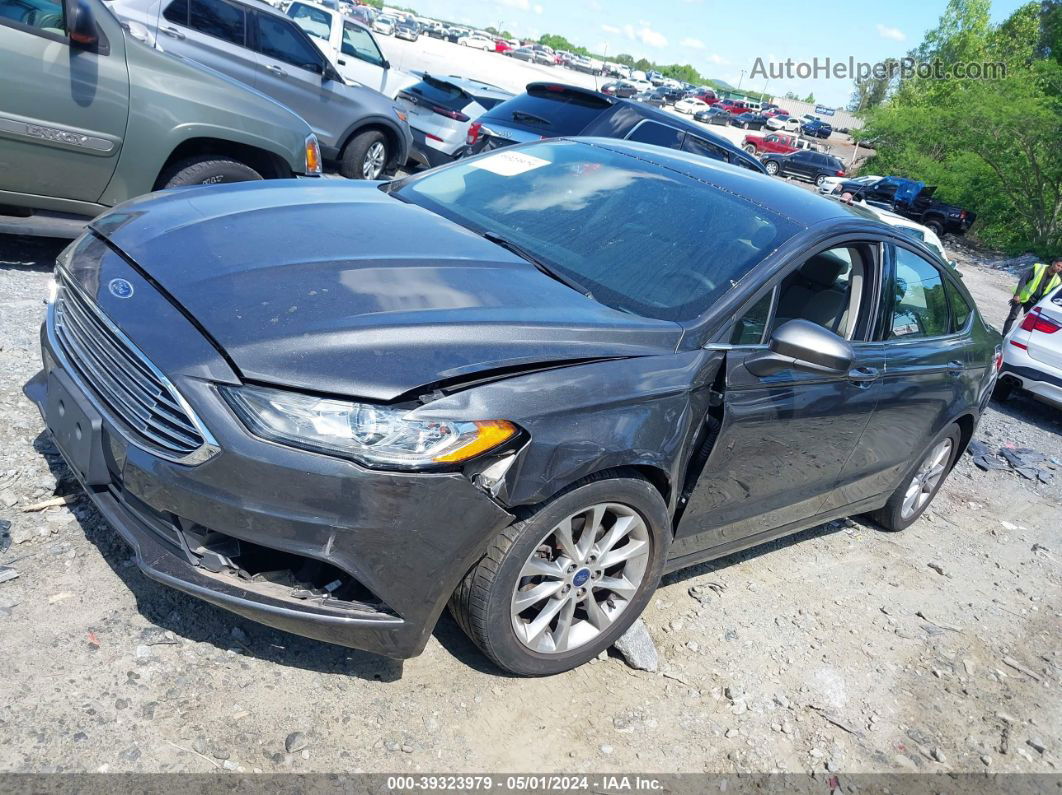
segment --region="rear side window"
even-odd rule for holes
[[[246,13],[242,7],[222,0],[190,0],[190,27],[202,33],[224,40],[242,47],[245,43],[246,25]]]
[[[721,147],[706,140],[691,134],[687,134],[683,143],[682,150],[695,154],[726,162],[729,158],[729,153]]]
[[[536,87],[526,93],[502,103],[489,112],[489,119],[524,128],[549,137],[556,136],[577,135],[612,105],[605,98],[597,99],[581,92],[555,91]]]
[[[951,328],[952,332],[956,332],[961,331],[965,327],[972,310],[965,298],[955,286],[948,284],[947,289],[951,310],[952,324]]]
[[[299,34],[299,29],[285,19],[265,14],[258,14],[258,49],[265,56],[301,68],[319,72],[323,71],[321,57],[315,46],[303,36]]]
[[[949,308],[943,280],[935,266],[916,254],[900,247],[895,247],[895,275],[893,285],[891,322],[887,329],[887,339],[906,339],[924,337],[942,336],[949,333]]]
[[[685,134],[682,130],[666,125],[652,121],[644,121],[636,126],[627,136],[628,140],[669,148],[680,148]]]

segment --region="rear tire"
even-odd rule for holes
[[[206,155],[188,158],[173,164],[160,175],[157,185],[161,189],[195,185],[220,184],[260,180],[264,179],[260,173],[248,166],[231,158]]]
[[[526,518],[511,525],[493,539],[479,562],[468,572],[448,603],[458,624],[487,657],[504,670],[523,676],[542,676],[560,673],[585,664],[613,644],[639,616],[657,588],[670,542],[670,524],[666,506],[658,490],[646,480],[623,472],[597,474],[565,491]],[[568,543],[559,543],[564,534]]]
[[[938,237],[944,233],[943,224],[937,219],[931,219],[925,222],[925,226],[933,231]]]
[[[903,530],[915,522],[929,506],[946,479],[957,458],[962,431],[957,424],[950,424],[933,442],[915,467],[909,472],[883,508],[868,515],[886,530],[895,532]]]
[[[349,179],[363,179],[374,180],[382,177],[391,158],[388,142],[384,134],[377,130],[368,130],[355,135],[349,142],[343,151],[339,169],[341,175]]]
[[[820,174],[816,176],[815,181],[816,186],[821,186],[823,182],[824,182],[826,178],[824,174]]]

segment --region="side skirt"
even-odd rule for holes
[[[700,551],[669,559],[665,565],[664,574],[670,573],[689,566],[724,557],[751,547],[757,546],[780,537],[796,533],[836,519],[864,513],[882,508],[891,494],[884,494],[855,503],[796,522],[711,547]]]

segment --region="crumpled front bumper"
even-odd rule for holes
[[[402,659],[421,653],[452,591],[497,532],[514,518],[460,473],[398,473],[367,470],[350,462],[284,447],[253,438],[236,419],[209,382],[190,379],[180,385],[185,397],[213,433],[221,452],[202,464],[187,466],[158,458],[129,442],[104,414],[100,430],[109,483],[82,486],[104,517],[135,550],[137,566],[150,578],[263,624],[304,636]],[[260,547],[325,562],[348,574],[376,598],[344,603],[334,599],[300,599],[271,584],[262,587],[226,571],[211,571],[193,563],[182,532],[189,527],[205,528]],[[45,325],[41,337],[44,368],[23,387],[26,395],[38,406],[47,423],[49,373],[60,372],[63,383],[88,396],[91,390],[70,366]]]

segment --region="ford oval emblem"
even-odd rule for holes
[[[116,298],[125,299],[130,298],[134,293],[133,285],[129,281],[119,278],[111,280],[108,285],[109,292]]]

